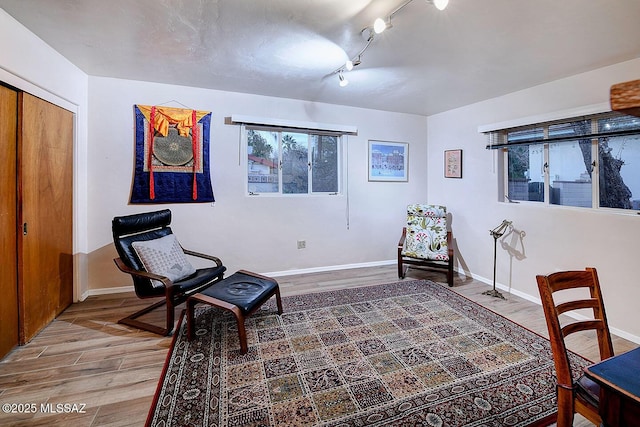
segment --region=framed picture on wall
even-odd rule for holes
[[[447,178],[462,178],[462,149],[458,149],[454,150],[444,150],[444,176]]]
[[[408,143],[389,142],[385,141],[369,140],[368,157],[368,181],[383,181],[408,182]]]

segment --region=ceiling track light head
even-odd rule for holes
[[[449,0],[428,0],[426,1],[434,5],[437,9],[442,11],[443,10],[446,8],[449,2]]]
[[[346,61],[344,66],[339,69],[338,72],[351,71],[356,67],[361,64],[361,60],[360,56],[358,56],[354,58]]]
[[[339,82],[340,87],[344,87],[348,85],[349,82],[348,81],[344,76],[342,71],[338,72]]]
[[[378,18],[374,21],[373,30],[376,34],[379,34],[386,30],[386,29],[391,27],[391,25],[390,20],[385,21],[385,20],[381,18]]]

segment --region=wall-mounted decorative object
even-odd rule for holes
[[[136,148],[135,171],[130,203],[186,203],[213,202],[214,198],[211,184],[209,162],[209,145],[211,112],[161,106],[135,105],[135,134]]]
[[[444,150],[444,176],[447,178],[462,178],[462,149],[458,149],[454,150]]]
[[[368,152],[368,177],[369,181],[385,181],[408,182],[408,143],[387,142],[383,141],[370,140]]]

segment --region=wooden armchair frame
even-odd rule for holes
[[[193,288],[186,292],[179,290],[169,278],[160,275],[147,272],[143,270],[136,270],[126,265],[121,258],[115,258],[114,262],[120,271],[141,279],[156,280],[164,284],[165,290],[163,299],[119,320],[118,323],[123,324],[145,330],[161,335],[170,335],[173,330],[175,319],[175,307],[186,301],[188,297],[207,287],[223,278],[223,272],[212,280],[208,280]],[[166,304],[166,326],[162,327],[146,322],[139,320],[138,318],[162,306]],[[200,253],[183,248],[184,254],[212,261],[217,267],[224,268],[220,259],[214,256]],[[137,294],[141,299],[158,297],[162,295],[157,295],[145,296]]]
[[[171,211],[166,209],[158,211],[115,217],[112,223],[113,240],[119,257],[114,259],[117,268],[124,273],[131,275],[136,294],[140,299],[157,298],[163,298],[153,304],[119,320],[119,323],[128,325],[162,335],[169,335],[173,330],[175,321],[174,314],[175,307],[185,301],[190,296],[223,279],[226,268],[218,257],[197,252],[183,248],[183,252],[187,255],[212,261],[213,267],[197,269],[195,273],[190,276],[175,282],[164,276],[147,272],[132,246],[135,241],[147,241],[161,238],[173,234],[170,227],[171,219]],[[166,323],[165,327],[142,321],[138,318],[166,304]],[[161,286],[153,285],[152,280],[160,282]]]
[[[410,265],[418,268],[443,271],[444,270],[447,276],[447,283],[450,287],[453,286],[453,262],[454,252],[452,246],[452,235],[451,231],[447,231],[448,261],[429,260],[404,256],[402,254],[405,242],[407,232],[406,227],[403,227],[402,234],[398,243],[397,251],[398,265],[398,277],[402,279],[406,276],[406,273]]]

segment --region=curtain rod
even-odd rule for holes
[[[557,137],[545,139],[528,139],[516,142],[496,144],[488,144],[485,149],[497,149],[519,145],[537,145],[558,142],[564,142],[586,140],[605,138],[609,137],[630,136],[635,135],[640,136],[640,129],[632,129],[634,130],[629,130],[605,133],[569,136],[563,137]]]

